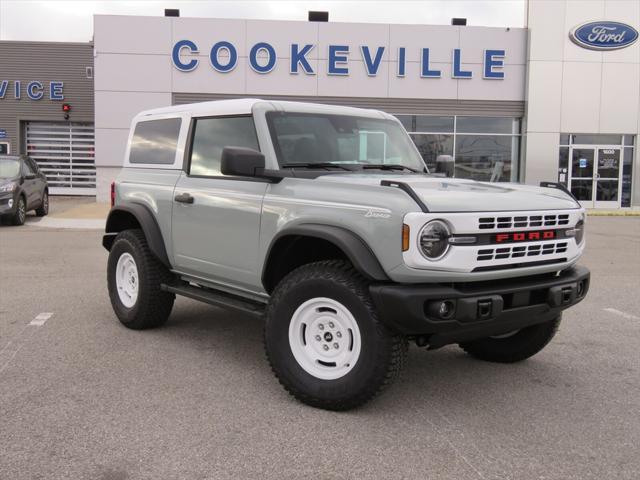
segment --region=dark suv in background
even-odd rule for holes
[[[25,221],[28,210],[35,210],[37,216],[43,216],[48,215],[49,203],[47,179],[33,159],[25,155],[17,156],[0,155],[0,220],[8,219],[15,225],[22,225]]]

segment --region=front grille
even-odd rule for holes
[[[479,218],[479,229],[483,230],[494,229],[507,229],[518,228],[539,227],[560,226],[569,224],[569,214],[549,214],[547,215],[528,215],[516,216],[494,217],[483,217]]]
[[[554,243],[537,244],[524,246],[515,246],[494,248],[480,249],[477,256],[477,261],[483,261],[496,260],[537,256],[563,253],[567,251],[567,242],[558,242]]]

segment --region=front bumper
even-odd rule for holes
[[[561,311],[581,301],[589,290],[590,270],[581,266],[575,266],[556,275],[544,275],[495,281],[446,284],[374,284],[370,286],[370,291],[380,319],[385,324],[406,335],[426,335],[431,348],[501,334],[551,320],[559,315]],[[439,309],[441,302],[449,302],[448,314],[440,316]]]
[[[10,192],[6,193],[0,193],[0,215],[11,215],[15,214],[16,208],[16,197],[15,192]]]

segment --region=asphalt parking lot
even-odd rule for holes
[[[59,230],[34,227],[0,227],[0,479],[290,479],[305,478],[338,479],[640,479],[640,217],[589,217],[587,253],[582,262],[593,270],[589,297],[566,314],[559,335],[540,355],[518,365],[496,365],[473,360],[453,345],[430,353],[413,345],[402,380],[364,408],[342,414],[307,408],[287,395],[271,374],[262,347],[261,321],[180,298],[166,327],[146,332],[129,331],[117,322],[108,300],[105,275],[106,253],[100,245],[100,231]]]

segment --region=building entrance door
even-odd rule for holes
[[[597,160],[595,166],[595,183],[594,190],[595,208],[619,208],[620,206],[621,159],[621,148],[613,148],[605,147],[597,149]]]
[[[621,158],[621,151],[620,147],[598,146],[572,146],[570,155],[569,188],[573,194],[585,208],[619,208],[620,204]]]

